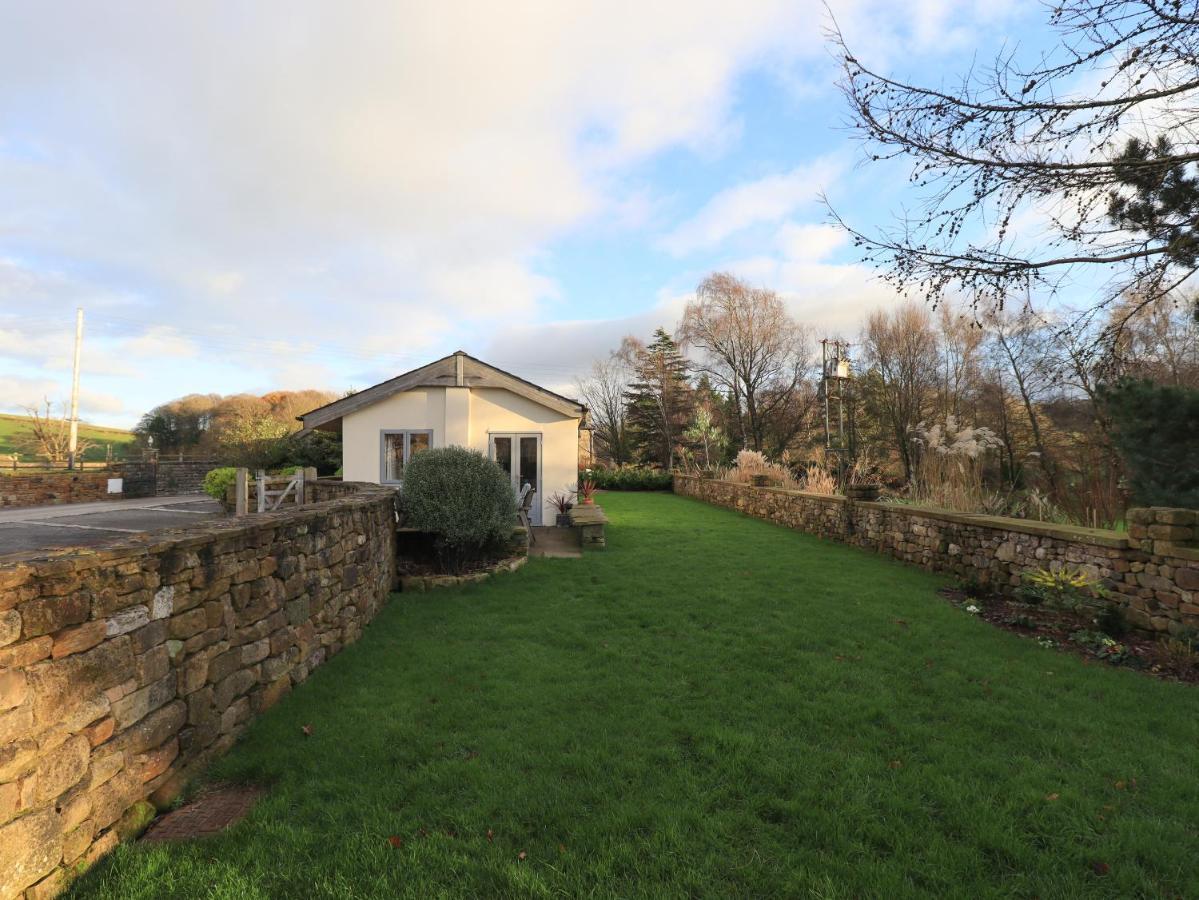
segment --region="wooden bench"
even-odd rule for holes
[[[601,507],[593,504],[580,504],[571,508],[568,513],[570,517],[572,527],[579,529],[582,549],[586,550],[593,549],[602,549],[606,546],[605,527],[608,521]]]

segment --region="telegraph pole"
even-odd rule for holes
[[[80,373],[81,348],[83,332],[83,310],[80,306],[76,311],[74,355],[73,362],[73,375],[69,431],[68,463],[70,469],[75,470],[77,462],[78,430],[78,408]]]

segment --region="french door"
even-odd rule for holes
[[[541,469],[542,465],[542,443],[540,434],[491,433],[489,443],[489,455],[508,474],[515,494],[519,497],[521,489],[525,484],[531,485],[532,500],[529,512],[531,524],[538,525],[542,523]]]

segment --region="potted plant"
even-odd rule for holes
[[[596,490],[596,482],[589,478],[587,478],[579,482],[579,493],[580,500],[583,505],[592,505],[594,502],[594,494]]]
[[[568,512],[574,505],[569,492],[556,492],[548,498],[550,503],[554,506],[557,511],[556,516],[556,525],[559,527],[571,527],[571,520]]]

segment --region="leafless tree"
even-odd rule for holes
[[[1136,297],[1125,302],[1137,310],[1129,315],[1119,306],[1112,314],[1126,322],[1115,352],[1121,373],[1176,386],[1199,388],[1199,323],[1189,312],[1196,298],[1165,297],[1145,305]]]
[[[877,404],[891,434],[902,463],[906,481],[912,479],[915,462],[912,445],[914,430],[927,416],[939,381],[938,339],[928,311],[916,303],[906,303],[890,311],[878,310],[869,316],[861,341],[867,365],[877,373],[879,384]]]
[[[917,86],[875,71],[853,53],[836,30],[831,35],[843,63],[842,88],[851,108],[852,124],[873,160],[907,157],[913,161],[912,183],[924,191],[922,212],[902,218],[897,228],[867,233],[840,220],[865,254],[901,292],[918,291],[935,302],[961,291],[973,299],[978,316],[1014,297],[1026,298],[1060,289],[1064,277],[1083,269],[1101,269],[1109,285],[1084,312],[1090,317],[1132,294],[1148,305],[1189,279],[1199,266],[1199,183],[1194,172],[1199,155],[1199,6],[1192,0],[1065,0],[1050,7],[1050,23],[1060,34],[1056,49],[1025,65],[1005,50],[990,66],[972,71],[950,87]],[[1111,319],[1099,337],[1109,348],[1138,306],[1133,304]],[[1043,221],[1044,234],[1018,234],[1016,223],[1024,212]]]
[[[936,327],[939,343],[940,366],[939,407],[941,416],[963,416],[969,393],[975,387],[985,333],[974,320],[953,306],[946,304],[939,308],[936,318]]]
[[[1032,436],[1033,449],[1052,495],[1060,500],[1060,483],[1057,464],[1046,439],[1043,421],[1042,405],[1054,387],[1057,370],[1051,348],[1052,329],[1046,327],[1045,322],[1029,308],[1015,312],[1005,310],[992,312],[987,318],[986,325],[997,370],[1006,374],[1024,410]]]
[[[679,330],[684,343],[703,354],[698,369],[708,374],[715,386],[733,397],[741,445],[763,451],[773,416],[792,411],[801,386],[812,365],[811,338],[807,330],[790,317],[775,291],[753,287],[728,273],[719,273],[708,276],[698,287],[695,300],[687,304]],[[795,428],[799,428],[803,418],[798,418]]]
[[[579,395],[589,411],[589,420],[596,443],[596,453],[600,458],[617,465],[631,462],[633,457],[632,441],[628,421],[626,394],[632,381],[631,359],[635,352],[634,339],[626,337],[621,349],[612,353],[605,359],[594,361],[590,375],[577,381]]]
[[[70,446],[70,421],[66,414],[65,404],[58,405],[61,414],[55,416],[55,405],[47,398],[41,406],[23,406],[29,418],[30,427],[28,432],[14,439],[14,443],[20,451],[43,458],[55,466],[65,465],[69,458]],[[77,440],[77,453],[80,458],[94,443],[80,436]]]

